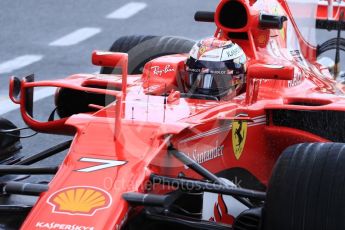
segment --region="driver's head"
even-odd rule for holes
[[[225,96],[236,96],[243,87],[245,80],[246,63],[247,59],[245,54],[241,48],[236,44],[230,41],[226,41],[215,38],[208,38],[195,44],[190,53],[190,57],[187,59],[186,66],[186,73],[182,79],[185,89],[188,93],[211,96],[221,98]]]

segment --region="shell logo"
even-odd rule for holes
[[[48,199],[47,203],[53,207],[53,213],[56,213],[72,215],[77,215],[92,216],[99,210],[109,208],[112,202],[112,199],[109,193],[99,188],[86,186],[75,186],[62,189],[52,194]]]

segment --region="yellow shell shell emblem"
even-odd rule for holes
[[[106,208],[110,206],[111,202],[111,198],[109,194],[103,190],[93,187],[71,187],[60,190],[49,197],[48,203],[53,206],[53,212],[66,214],[73,215],[87,215],[92,216],[98,210]]]
[[[232,126],[232,144],[234,153],[237,160],[240,158],[244,148],[246,140],[247,132],[247,122],[245,121],[233,121]]]

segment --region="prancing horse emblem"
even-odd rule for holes
[[[245,121],[233,121],[232,128],[232,141],[233,149],[235,156],[237,160],[241,157],[242,151],[243,151],[246,139],[247,131],[247,122]]]

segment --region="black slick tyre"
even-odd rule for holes
[[[268,187],[267,198],[264,209],[263,228],[265,230],[336,230],[345,229],[345,144],[341,143],[306,143],[289,147],[284,151],[273,170],[273,174]]]
[[[142,69],[147,62],[155,58],[162,56],[173,54],[189,53],[195,42],[191,40],[177,37],[167,36],[145,36],[133,35],[131,36],[124,36],[119,38],[114,42],[109,51],[115,52],[119,52],[128,53],[129,57],[129,74],[138,74],[142,73]],[[100,72],[102,74],[109,74],[113,73],[114,69],[113,68],[103,67]]]

